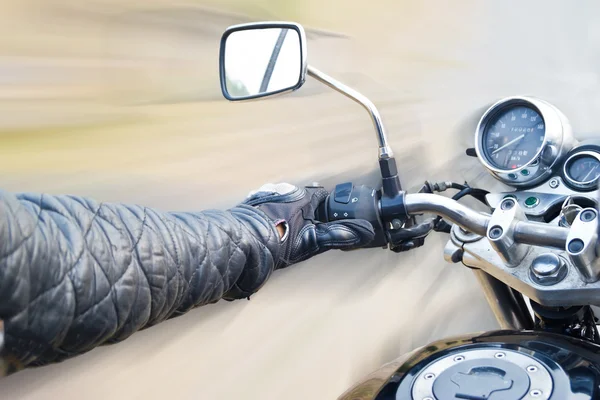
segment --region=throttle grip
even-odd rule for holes
[[[362,219],[370,222],[375,232],[375,238],[367,247],[387,247],[387,242],[385,233],[379,210],[379,201],[381,197],[381,193],[374,189],[363,185],[359,186],[354,186],[351,182],[347,182],[337,185],[317,212],[317,217],[320,221],[327,222],[345,219]]]

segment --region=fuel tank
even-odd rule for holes
[[[456,337],[435,342],[411,352],[384,366],[347,391],[338,399],[345,400],[436,400],[459,399],[482,400],[519,399],[545,400],[566,399],[600,399],[600,346],[589,342],[557,334],[533,331],[512,331],[504,330]]]

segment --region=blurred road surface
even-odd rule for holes
[[[317,180],[329,185],[359,176],[372,181],[377,147],[368,116],[358,106],[312,81],[289,98],[233,105],[220,98],[217,69],[218,39],[229,24],[262,19],[297,20],[309,28],[309,63],[368,95],[380,108],[407,187],[414,188],[425,180],[465,180],[488,189],[498,188],[474,160],[462,156],[465,147],[470,146],[477,118],[488,104],[503,96],[529,93],[553,102],[569,116],[576,131],[585,135],[598,130],[597,111],[600,105],[600,27],[596,22],[600,3],[548,1],[423,1],[373,0],[369,2],[249,0],[90,0],[4,1],[0,29],[0,185],[8,190],[82,194],[104,201],[134,202],[173,211],[231,206],[264,182],[285,180],[303,184]],[[431,236],[426,247],[402,256],[378,250],[347,253],[333,252],[276,274],[252,300],[211,305],[139,333],[121,344],[102,348],[61,364],[22,372],[0,381],[0,399],[238,399],[332,399],[365,375],[408,350],[444,336],[496,328],[496,324],[468,269],[443,263],[442,254],[445,237]]]

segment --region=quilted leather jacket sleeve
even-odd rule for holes
[[[0,191],[0,317],[4,325],[4,347],[2,357],[11,370],[58,361],[90,350],[99,345],[123,340],[135,332],[196,307],[225,298],[230,300],[247,297],[258,290],[268,279],[278,259],[280,248],[278,231],[264,213],[249,206],[242,205],[227,211],[206,211],[194,213],[162,213],[145,207],[98,203],[80,197],[23,194],[17,195]]]

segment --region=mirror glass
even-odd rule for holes
[[[301,41],[299,33],[295,29],[275,27],[273,28],[251,29],[235,31],[227,37],[223,59],[225,78],[224,87],[232,99],[262,96],[288,89],[296,89],[301,82],[302,58]]]

